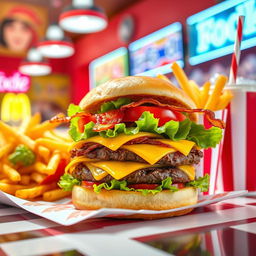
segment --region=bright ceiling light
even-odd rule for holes
[[[74,53],[74,47],[72,42],[66,38],[65,38],[63,30],[57,25],[53,24],[48,27],[46,34],[46,39],[43,41],[38,43],[37,48],[44,57],[53,58],[64,58],[72,56]]]
[[[73,4],[64,9],[59,18],[59,25],[65,30],[69,32],[78,33],[91,33],[100,31],[106,28],[107,24],[107,18],[103,10],[98,7],[94,6],[93,0],[73,0]]]
[[[24,74],[31,76],[42,76],[50,74],[52,70],[51,66],[47,63],[49,62],[44,61],[42,56],[40,52],[35,48],[31,48],[28,52],[27,57],[27,59],[21,63],[19,67],[19,71]]]

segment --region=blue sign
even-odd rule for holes
[[[191,65],[195,65],[232,53],[234,48],[234,44],[236,37],[236,32],[237,20],[239,15],[244,15],[245,17],[243,29],[243,40],[241,45],[241,49],[244,49],[256,46],[256,0],[228,0],[223,2],[192,16],[187,19],[189,38],[189,62]]]
[[[181,23],[177,22],[170,25],[148,35],[130,44],[128,48],[129,49],[130,63],[130,71],[131,75],[155,76],[158,74],[163,74],[170,73],[171,71],[170,65],[173,61],[177,61],[182,67],[184,66],[183,55],[182,27]]]

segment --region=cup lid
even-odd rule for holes
[[[252,80],[242,77],[238,77],[237,80],[236,84],[227,84],[225,87],[225,89],[231,90],[235,90],[252,91],[256,91],[256,80]]]

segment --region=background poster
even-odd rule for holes
[[[21,54],[25,54],[28,49],[35,44],[44,36],[47,25],[48,16],[46,8],[42,7],[38,5],[25,4],[13,1],[1,0],[0,17],[0,54],[14,55]]]

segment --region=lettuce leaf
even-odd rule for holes
[[[215,147],[221,141],[222,135],[222,130],[217,127],[211,127],[210,129],[206,129],[203,125],[196,124],[189,119],[188,118],[181,122],[173,121],[166,122],[163,126],[158,127],[159,120],[156,117],[155,119],[153,114],[145,110],[141,116],[138,121],[136,121],[134,127],[126,127],[125,123],[116,124],[114,128],[99,132],[94,132],[93,128],[95,124],[91,122],[85,125],[83,133],[78,132],[78,118],[73,118],[71,121],[70,129],[69,133],[73,140],[77,141],[99,135],[103,137],[110,138],[115,137],[124,132],[127,135],[133,135],[143,131],[144,132],[149,132],[162,135],[167,138],[176,141],[184,139],[192,141],[196,143],[200,148],[204,148]],[[82,112],[80,108],[74,108],[78,106],[71,105],[68,111],[69,115],[75,114],[74,111]]]
[[[92,122],[87,123],[84,127],[84,132],[82,133],[81,134],[78,130],[78,121],[79,117],[74,117],[76,118],[72,118],[70,124],[69,134],[74,141],[78,141],[92,137],[98,135],[98,133],[92,130],[95,124]],[[77,113],[82,112],[82,110],[79,106],[72,104],[70,104],[68,109],[67,112],[68,116],[72,116],[76,114]]]
[[[113,179],[110,184],[106,183],[102,183],[99,185],[94,184],[93,186],[94,190],[96,193],[100,193],[102,189],[111,190],[113,189],[127,191],[133,191],[140,192],[144,195],[150,194],[150,193],[154,195],[160,192],[165,189],[174,192],[180,190],[176,187],[172,185],[172,181],[170,177],[168,177],[162,181],[161,185],[160,185],[154,189],[149,190],[147,189],[139,189],[129,188],[126,181],[120,181]],[[209,185],[209,176],[207,173],[204,177],[200,177],[193,181],[186,183],[187,188],[188,186],[193,187],[198,189],[202,192],[204,192],[208,191]]]
[[[207,173],[204,177],[200,177],[195,180],[190,182],[186,184],[186,186],[190,186],[200,189],[201,192],[207,192],[209,188],[209,179],[210,177]]]
[[[193,141],[199,146],[202,148],[216,147],[217,144],[219,144],[222,138],[222,131],[220,128],[216,127],[212,127],[209,129],[204,129],[206,128],[202,125],[199,125],[193,122],[191,122],[191,128],[189,133],[187,137],[187,140],[189,140]]]
[[[70,104],[67,111],[67,114],[69,117],[76,114],[77,113],[82,112],[82,108],[81,110],[80,106],[74,104]]]
[[[73,187],[73,186],[78,185],[82,184],[80,183],[82,182],[78,180],[73,177],[72,175],[68,174],[63,174],[65,175],[61,176],[59,183],[58,181],[58,186],[64,190],[65,191],[72,191]]]
[[[106,183],[102,183],[99,185],[93,184],[94,192],[99,193],[100,193],[102,189],[110,190],[115,189],[115,190],[130,191],[140,192],[144,195],[153,194],[153,195],[158,193],[165,189],[175,192],[176,191],[178,191],[178,188],[174,186],[171,186],[172,182],[171,178],[169,177],[162,181],[161,185],[160,185],[154,189],[139,189],[129,188],[126,181],[120,181],[113,179],[110,184]]]
[[[28,166],[32,165],[35,161],[36,160],[36,156],[33,151],[26,146],[22,144],[16,147],[14,151],[8,158],[9,161],[14,165],[18,164],[24,166]]]
[[[96,193],[100,193],[102,189],[111,190],[133,191],[140,192],[144,195],[153,194],[153,195],[158,193],[162,191],[163,190],[169,190],[173,192],[180,190],[176,187],[172,185],[172,181],[170,177],[169,177],[165,179],[164,179],[160,185],[154,189],[139,189],[129,188],[126,181],[120,181],[113,179],[110,183],[102,183],[98,185],[94,184],[93,186],[94,190]],[[60,180],[57,185],[65,191],[71,191],[75,185],[81,185],[81,181],[73,177],[72,175],[68,174],[64,174],[60,179]],[[193,181],[186,183],[186,186],[191,186],[199,189],[203,192],[204,192],[208,191],[209,185],[209,176],[207,173],[204,177],[200,177]]]
[[[114,101],[112,101],[106,102],[102,104],[98,113],[102,113],[115,109],[119,109],[121,106],[126,105],[130,103],[131,103],[131,99],[127,98],[120,98]]]

